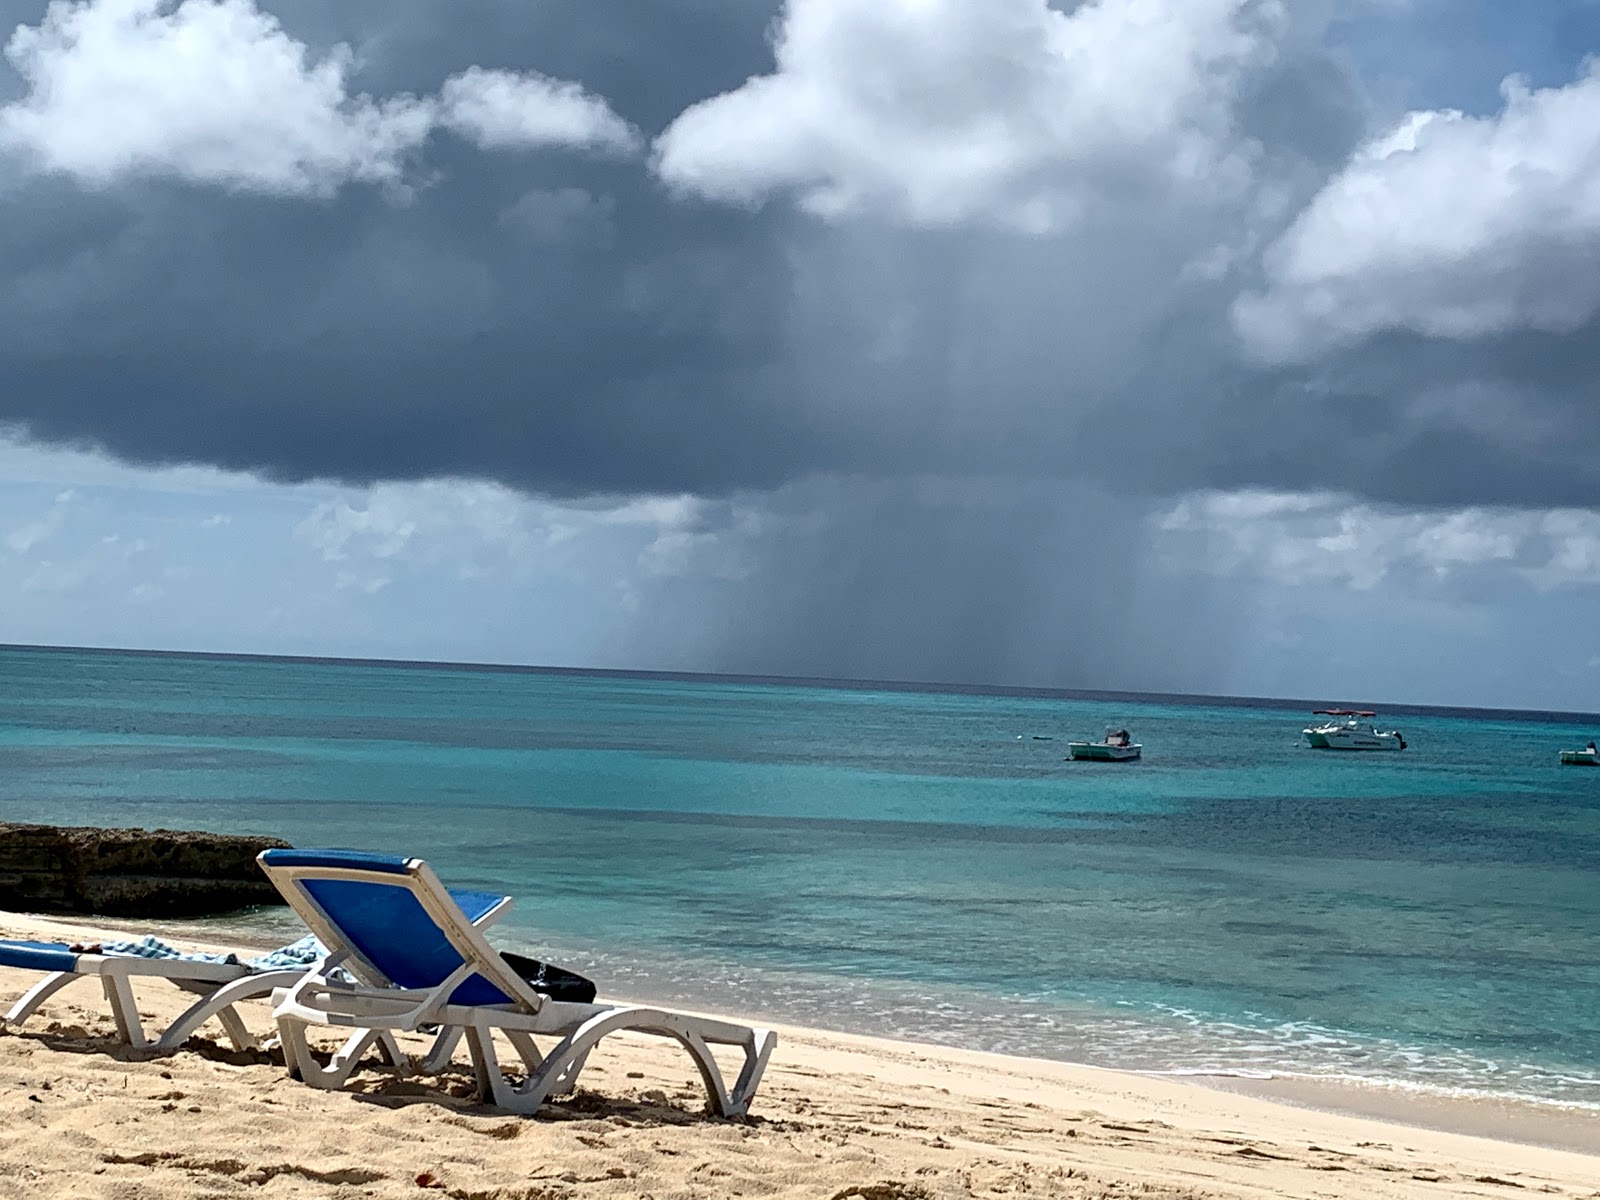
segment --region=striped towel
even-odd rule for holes
[[[246,965],[258,971],[293,969],[299,967],[310,968],[329,955],[329,950],[313,935],[309,934],[295,942],[262,955],[246,960]]]
[[[326,956],[328,952],[314,935],[308,935],[291,944],[258,956],[242,960],[236,953],[217,954],[185,951],[150,935],[134,940],[117,940],[100,943],[99,952],[108,955],[119,955],[162,960],[179,960],[230,965],[243,965],[255,971],[281,970],[312,966]]]

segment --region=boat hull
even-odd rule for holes
[[[1398,751],[1406,748],[1403,739],[1396,733],[1374,733],[1366,731],[1311,729],[1305,729],[1304,735],[1310,748],[1355,751]]]
[[[1563,750],[1559,752],[1561,765],[1600,766],[1600,752],[1584,750]]]
[[[1069,757],[1074,760],[1095,761],[1129,761],[1138,760],[1142,753],[1142,746],[1138,744],[1123,746],[1115,746],[1102,743],[1074,742],[1068,744]]]

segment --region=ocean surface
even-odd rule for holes
[[[1600,734],[1600,717],[1390,709],[1379,723],[1405,732],[1405,753],[1343,754],[1305,748],[1306,704],[1161,697],[1019,694],[584,673],[0,648],[0,820],[209,829],[425,856],[452,885],[502,889],[518,899],[495,939],[592,974],[606,992],[846,1030],[1144,1071],[1346,1079],[1439,1093],[1507,1097],[1600,1110],[1600,770],[1558,766],[1556,752]],[[1146,749],[1139,764],[1064,762],[1068,739],[1100,736],[1108,724],[1126,725]],[[232,919],[241,933],[296,936],[284,913],[264,910]]]

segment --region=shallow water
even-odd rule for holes
[[[519,898],[499,937],[596,974],[608,992],[760,1013],[801,1023],[1135,1069],[1368,1079],[1424,1089],[1518,1096],[1600,1108],[1600,771],[1558,767],[1556,750],[1586,742],[1598,727],[1558,716],[1388,711],[1411,746],[1402,754],[1348,755],[1305,749],[1306,707],[1160,698],[975,694],[693,679],[0,649],[0,819],[203,828],[423,855],[453,884],[499,887]],[[1065,763],[1068,738],[1098,735],[1108,723],[1128,726],[1147,749],[1140,764]],[[236,918],[241,931],[291,933],[282,913]]]

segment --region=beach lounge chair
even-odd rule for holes
[[[295,982],[325,951],[309,936],[294,944],[255,958],[184,952],[154,938],[103,943],[76,948],[70,943],[0,940],[0,966],[47,972],[0,1019],[0,1031],[20,1026],[49,998],[80,979],[99,978],[120,1038],[134,1047],[163,1052],[175,1050],[207,1020],[217,1018],[239,1050],[255,1048],[256,1043],[233,1007],[239,1001],[268,995],[275,989]],[[154,1039],[144,1030],[132,988],[133,979],[161,979],[200,997]]]
[[[777,1038],[771,1031],[647,1006],[555,1000],[542,993],[483,937],[481,919],[484,909],[502,912],[512,903],[508,897],[447,891],[424,860],[361,852],[270,849],[257,856],[265,872],[329,951],[331,956],[297,982],[274,993],[273,1010],[289,1069],[312,1084],[337,1089],[349,1076],[365,1040],[380,1031],[401,1032],[436,1026],[442,1029],[422,1069],[437,1072],[460,1037],[468,1042],[479,1098],[513,1111],[533,1114],[548,1097],[571,1091],[591,1049],[608,1033],[625,1030],[673,1038],[687,1050],[700,1072],[713,1112],[723,1116],[743,1115],[748,1109]],[[305,1030],[313,1024],[359,1030],[325,1067],[310,1053]],[[515,1083],[500,1070],[493,1034],[500,1032],[522,1058],[527,1078]],[[709,1046],[734,1046],[743,1052],[743,1067],[730,1090]],[[560,1039],[547,1054],[537,1049],[537,1034]]]

